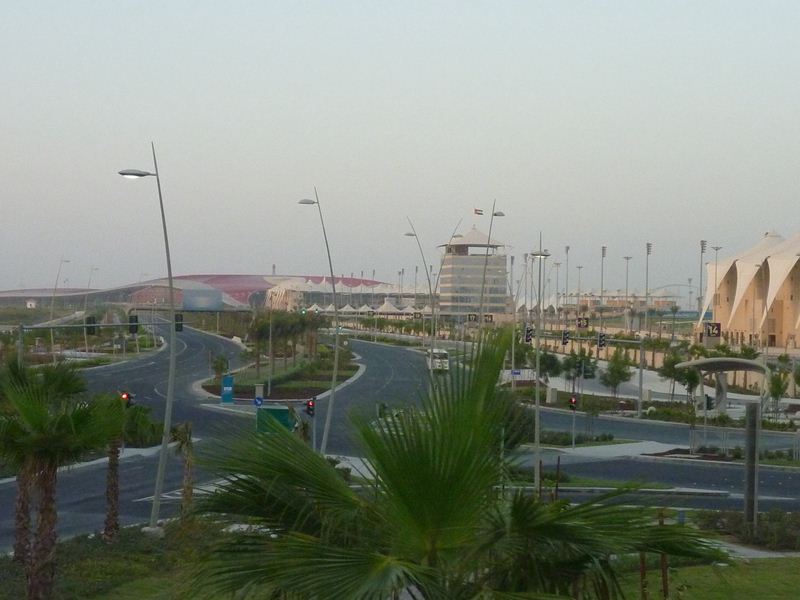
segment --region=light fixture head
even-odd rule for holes
[[[155,174],[153,173],[136,169],[127,169],[119,171],[120,175],[126,178],[134,179],[139,178],[150,176],[155,176]]]
[[[405,236],[410,237],[417,237],[415,233],[411,232],[407,232],[403,235]]]
[[[308,199],[302,199],[298,201],[298,204],[305,205],[313,205],[317,203],[316,200]]]

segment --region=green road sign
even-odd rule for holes
[[[268,431],[267,424],[268,416],[271,416],[290,431],[294,431],[298,425],[292,410],[291,412],[287,406],[262,406],[257,408],[256,431],[263,433]]]

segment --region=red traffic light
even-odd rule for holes
[[[311,399],[313,400],[310,400],[306,401],[305,409],[306,413],[310,416],[314,416],[315,412],[315,400]]]
[[[571,410],[575,411],[577,406],[577,401],[575,397],[574,396],[570,398],[569,402],[569,406]]]
[[[126,401],[129,400],[130,397],[128,393],[126,392],[122,392],[121,395],[121,399]]]

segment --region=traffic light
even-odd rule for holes
[[[183,331],[183,317],[182,313],[176,313],[175,316],[175,332],[179,332]]]
[[[602,332],[601,332],[599,333],[598,334],[598,339],[597,344],[598,348],[605,348],[607,345],[606,334]]]
[[[95,316],[90,315],[85,318],[85,331],[87,335],[96,335],[97,333],[96,320]]]
[[[122,391],[124,392],[120,392],[120,398],[125,404],[125,408],[129,407],[132,403],[132,398],[130,393],[126,391]]]
[[[713,410],[715,405],[714,398],[706,393],[705,397],[706,405],[706,410]]]
[[[525,343],[531,343],[533,338],[533,326],[531,325],[526,325],[525,328]]]
[[[129,315],[129,334],[137,334],[139,326],[138,323],[138,315]]]
[[[311,399],[306,401],[305,411],[308,415],[313,417],[315,414],[315,399]]]
[[[577,399],[573,396],[572,396],[569,401],[569,406],[570,410],[575,411],[576,411],[577,407]]]
[[[569,330],[563,330],[561,334],[561,344],[564,346],[568,345],[568,344],[570,340],[570,334]]]
[[[306,307],[302,307],[300,310],[300,314],[302,315],[306,315],[307,313],[307,309]]]

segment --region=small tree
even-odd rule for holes
[[[777,419],[778,407],[779,403],[787,391],[789,382],[788,381],[787,373],[779,370],[777,370],[771,374],[768,384],[768,391],[773,404],[773,414]]]
[[[592,352],[581,348],[579,352],[571,351],[569,355],[564,358],[562,362],[563,373],[565,378],[572,381],[572,392],[574,393],[577,378],[590,379],[595,378],[597,366],[597,361],[592,359]]]
[[[229,360],[225,355],[219,354],[214,359],[212,365],[216,379],[221,380],[222,376],[229,368]]]
[[[630,380],[633,375],[633,371],[631,370],[630,363],[625,357],[621,349],[617,347],[608,362],[608,367],[600,374],[600,380],[602,384],[612,390],[615,398],[617,397],[619,385]]]

